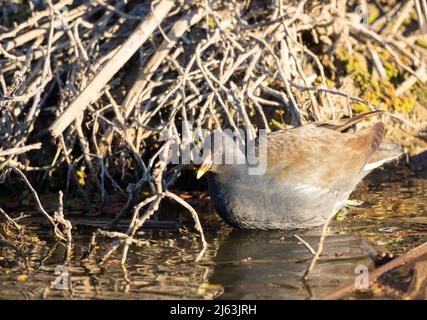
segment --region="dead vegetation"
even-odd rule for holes
[[[127,197],[127,202],[116,214],[117,219],[126,214],[133,214],[127,233],[100,230],[98,234],[114,237],[110,250],[102,255],[103,262],[118,248],[123,248],[123,264],[130,245],[139,242],[134,236],[140,227],[156,213],[162,200],[168,198],[187,208],[200,235],[202,246],[199,261],[207,246],[197,212],[170,189],[185,166],[168,164],[169,151],[172,143],[178,143],[184,148],[190,147],[202,128],[244,128],[255,135],[259,127],[272,131],[292,125],[350,116],[355,113],[382,108],[391,127],[405,131],[407,146],[415,150],[426,146],[415,136],[426,128],[425,94],[427,42],[422,32],[427,14],[425,1],[290,1],[110,1],[104,0],[90,1],[3,1],[0,28],[0,178],[2,182],[19,177],[31,191],[39,210],[51,223],[56,236],[67,244],[71,255],[72,226],[64,214],[61,191],[56,213],[46,212],[35,190],[64,191],[65,198],[81,197],[87,211],[95,200],[106,206],[117,192]]]

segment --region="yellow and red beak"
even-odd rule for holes
[[[197,171],[197,179],[199,179],[208,171],[209,171],[212,165],[212,162],[210,157],[207,157],[202,163]]]

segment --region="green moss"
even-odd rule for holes
[[[379,10],[374,10],[373,8],[377,9],[375,7],[371,7],[369,11],[370,13],[368,17],[368,24],[372,24],[379,16]]]
[[[421,105],[427,105],[427,82],[425,83],[418,81],[412,87],[410,91],[413,96],[417,98],[417,99]]]
[[[422,39],[416,39],[415,43],[420,46],[424,48],[427,48],[427,41],[425,41]]]
[[[393,80],[398,78],[399,74],[399,70],[397,65],[392,57],[388,51],[378,47],[374,48],[378,53],[380,59],[386,72],[387,78],[389,80]]]
[[[208,21],[208,25],[210,29],[215,29],[216,25],[215,21],[212,16],[208,16],[207,21]]]
[[[385,62],[383,65],[386,72],[387,77],[389,80],[395,78],[397,78],[399,75],[399,71],[395,63]]]
[[[417,21],[418,21],[418,17],[416,12],[415,10],[411,10],[410,12],[409,19],[411,19]]]
[[[359,113],[365,113],[370,111],[370,110],[369,106],[363,103],[359,102],[358,102],[354,104],[353,108],[354,112]]]
[[[355,52],[351,55],[342,50],[337,50],[337,58],[342,63],[347,75],[351,75],[354,85],[359,89],[361,98],[382,109],[389,110],[393,110],[399,112],[410,112],[414,105],[415,99],[411,94],[403,96],[396,96],[394,83],[398,82],[403,76],[393,59],[390,55],[388,51],[380,48],[375,48],[382,62],[388,79],[379,80],[373,77],[367,66],[365,58],[362,54]],[[370,107],[362,103],[357,103],[352,107],[356,113],[362,113],[370,111]]]
[[[366,64],[363,57],[356,53],[354,55],[348,56],[345,55],[341,56],[341,61],[345,63],[346,63],[345,68],[346,73],[349,74],[354,73],[352,72],[357,72],[363,75],[367,75],[368,73]]]
[[[335,87],[335,82],[332,80],[328,78],[326,78],[325,81],[326,85],[328,88],[332,88]],[[319,77],[320,81],[321,84],[322,82],[322,81],[321,77]]]
[[[395,99],[395,103],[393,107],[395,107],[393,109],[398,112],[410,112],[414,106],[415,100],[413,97],[406,96],[408,97],[403,97]]]

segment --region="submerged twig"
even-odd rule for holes
[[[318,245],[317,249],[310,263],[303,276],[303,280],[306,281],[311,273],[315,267],[318,260],[323,250],[325,240],[329,231],[329,225],[331,221],[336,214],[336,212],[332,212],[327,218],[322,228],[321,234]]]
[[[374,270],[369,272],[369,285],[371,285],[381,276],[387,272],[401,266],[406,265],[413,262],[423,256],[427,254],[427,243],[423,243],[423,244],[394,259],[378,268]],[[334,300],[339,299],[347,295],[356,290],[355,283],[353,283],[335,292],[322,298],[329,300]]]
[[[316,255],[316,251],[312,248],[310,244],[304,240],[299,236],[298,235],[294,235],[294,237],[298,239],[307,249],[313,256]]]

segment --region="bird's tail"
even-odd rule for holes
[[[387,162],[397,158],[403,154],[403,149],[400,145],[396,144],[387,143],[385,144],[381,144],[376,150],[370,158],[368,162],[363,169],[363,171],[367,172],[372,170],[378,167]]]

